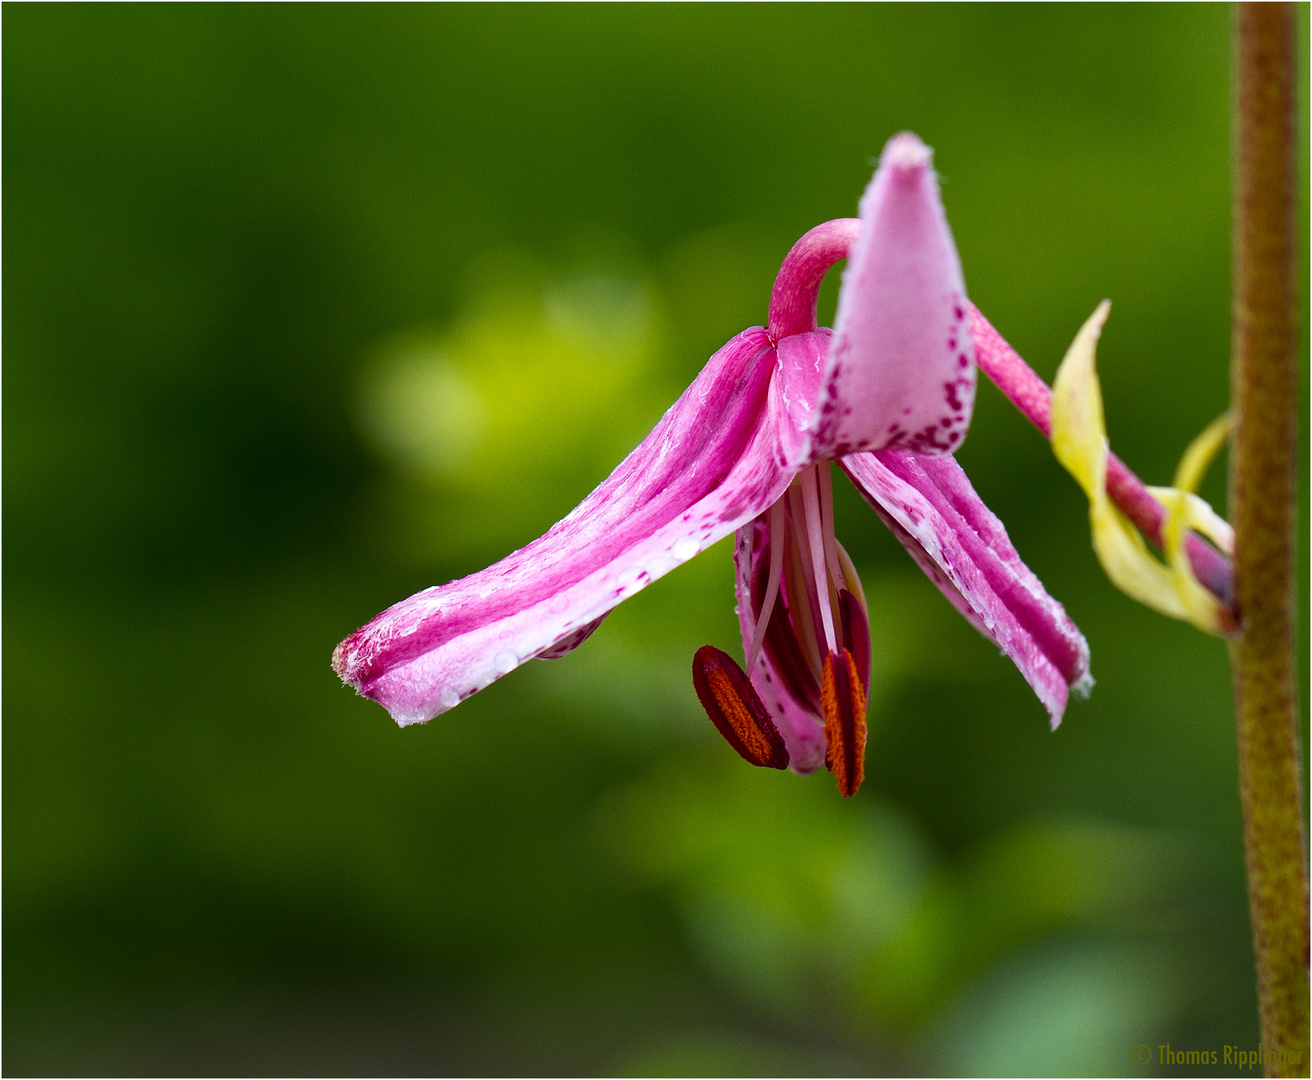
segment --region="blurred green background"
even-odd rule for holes
[[[726,338],[764,318],[773,273],[793,240],[817,222],[852,213],[886,137],[910,127],[932,144],[972,298],[1045,377],[1099,298],[1116,302],[1099,355],[1113,445],[1149,482],[1167,483],[1185,443],[1226,405],[1228,332],[1228,8],[1215,6],[285,6],[8,6],[3,13],[5,367],[4,1071],[9,1074],[1151,1074],[1133,1048],[1257,1046],[1225,647],[1118,595],[1093,561],[1082,497],[1034,431],[987,385],[960,459],[1026,559],[1089,636],[1098,686],[1053,735],[1019,674],[960,620],[858,499],[840,484],[839,529],[870,594],[876,670],[865,788],[844,802],[826,772],[807,779],[748,768],[716,735],[693,697],[688,665],[701,643],[739,651],[727,543],[644,591],[566,660],[532,663],[430,725],[399,731],[380,708],[341,688],[328,665],[333,644],[390,602],[486,565],[540,533],[604,477]],[[1223,462],[1205,492],[1224,504]]]

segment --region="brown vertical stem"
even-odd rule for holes
[[[1241,624],[1230,651],[1235,689],[1239,776],[1249,894],[1267,1076],[1309,1075],[1308,891],[1302,820],[1293,646],[1294,447],[1296,410],[1294,257],[1295,169],[1294,151],[1295,79],[1293,7],[1286,3],[1238,3],[1236,16],[1234,164],[1232,393],[1236,422],[1231,459],[1230,508],[1236,535],[1234,583]]]

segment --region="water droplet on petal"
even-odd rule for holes
[[[640,567],[634,566],[630,566],[621,571],[616,578],[616,584],[619,588],[627,590],[637,584],[643,576],[644,572]]]
[[[449,709],[453,708],[460,703],[461,699],[459,692],[454,687],[449,687],[442,690],[439,699],[441,704],[444,709]]]
[[[696,540],[689,536],[684,536],[676,540],[672,549],[674,556],[684,562],[699,553],[700,548]]]
[[[503,649],[498,652],[494,658],[494,668],[499,675],[504,675],[515,669],[519,664],[519,659],[515,652],[508,649]]]

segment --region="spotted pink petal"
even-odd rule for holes
[[[827,360],[824,386],[812,424],[814,439],[813,459],[837,458],[856,451],[903,448],[930,455],[955,451],[964,438],[973,408],[976,372],[960,262],[939,195],[929,149],[913,134],[903,132],[887,142],[878,168],[860,203],[861,229],[851,250],[839,297],[834,342]]]
[[[904,451],[888,451],[850,455],[840,462],[864,497],[958,610],[1011,658],[1050,714],[1053,729],[1061,722],[1070,689],[1085,695],[1092,684],[1087,643],[1061,605],[1047,593],[1035,575],[1024,565],[997,517],[984,505],[951,455],[931,457]]]
[[[779,465],[779,438],[768,408],[768,389],[775,369],[774,351],[762,327],[742,332],[719,351],[649,435],[584,502],[540,538],[487,569],[444,586],[429,588],[391,607],[338,645],[333,664],[342,679],[385,707],[400,724],[423,722],[449,709],[532,657],[558,655],[582,641],[595,623],[620,602],[762,512],[784,492],[793,474]]]

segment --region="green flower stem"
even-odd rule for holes
[[[1294,15],[1291,3],[1241,3],[1237,5],[1234,170],[1232,391],[1236,422],[1231,459],[1230,510],[1235,530],[1235,594],[1241,622],[1230,649],[1235,692],[1239,774],[1249,894],[1267,1076],[1309,1075],[1308,890],[1302,819],[1293,645],[1294,448],[1297,401],[1293,246],[1295,201],[1294,121],[1295,111]]]

